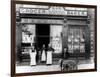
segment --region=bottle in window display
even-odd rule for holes
[[[80,49],[79,50],[79,45],[77,44],[75,45],[74,46],[74,51],[75,53],[79,51]]]
[[[80,39],[80,40],[83,44],[85,42],[84,35],[83,33],[83,35]]]
[[[78,33],[77,37],[79,40],[80,37]]]
[[[71,42],[72,41],[70,37],[68,38],[68,42]]]
[[[75,37],[74,42],[78,43],[80,41],[78,40],[80,39],[76,38]]]
[[[81,52],[85,52],[85,45],[83,44],[80,45],[80,50]]]
[[[71,38],[74,39],[75,38],[75,34],[74,36],[75,33],[72,33]]]
[[[81,38],[80,41],[84,43],[85,39],[84,41],[84,38]]]
[[[70,45],[69,43],[68,48],[69,52],[72,53],[73,53],[73,45]]]

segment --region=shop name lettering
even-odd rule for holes
[[[54,9],[47,10],[43,9],[33,9],[21,8],[20,11],[20,13],[33,14],[48,14],[61,15],[65,15],[65,12],[60,10]]]
[[[32,9],[28,8],[20,8],[20,13],[23,14],[40,14],[53,15],[72,15],[76,16],[74,15],[79,16],[87,16],[87,11],[85,10],[86,11],[82,10],[65,10],[62,8],[56,9],[58,8],[51,8],[53,9],[50,8],[49,10],[45,9],[34,9],[30,8]]]

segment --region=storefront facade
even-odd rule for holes
[[[19,34],[21,37],[18,37],[18,41],[19,39],[20,38],[20,43],[19,41],[18,46],[20,45],[22,49],[23,55],[26,50],[27,52],[31,45],[35,44],[37,47],[37,48],[41,49],[44,43],[46,46],[47,47],[49,43],[50,43],[55,50],[53,54],[56,55],[53,57],[62,57],[63,54],[64,56],[64,48],[66,48],[68,53],[70,54],[70,57],[76,57],[89,58],[90,56],[91,51],[90,42],[90,16],[88,14],[88,10],[85,8],[80,8],[66,7],[50,6],[46,6],[38,7],[38,5],[34,6],[36,7],[31,7],[27,5],[25,6],[26,5],[18,7],[18,9],[16,13],[16,18],[17,22],[16,22],[19,26],[17,27],[19,27],[18,31],[20,30],[21,33]],[[26,8],[27,7],[29,8]],[[58,56],[59,55],[61,56]]]

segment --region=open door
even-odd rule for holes
[[[50,39],[49,40],[50,34],[50,25],[48,24],[36,24],[36,40],[37,46],[40,50],[42,47],[44,43],[46,47],[48,46]]]

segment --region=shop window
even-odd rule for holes
[[[71,26],[69,26],[68,33],[68,52],[71,53],[85,53],[85,42],[84,33],[84,29],[81,27],[79,27],[75,26],[77,27]]]
[[[51,29],[50,34],[50,41],[52,45],[52,49],[53,47],[55,49],[55,53],[61,53],[62,51],[62,25],[51,25],[50,28]]]

